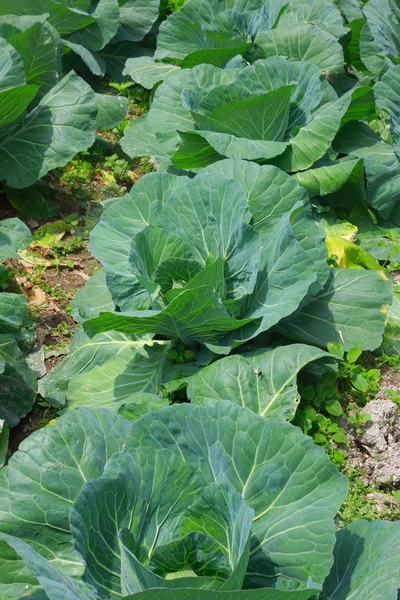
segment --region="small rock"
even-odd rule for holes
[[[32,229],[35,229],[39,227],[39,223],[36,220],[30,219],[27,222],[28,226]]]
[[[376,464],[374,470],[374,478],[377,484],[385,486],[388,485],[398,488],[400,487],[400,445],[396,444],[388,448],[388,450]]]
[[[362,432],[358,435],[358,439],[368,450],[371,456],[376,457],[387,450],[390,442],[397,441],[400,431],[400,417],[397,405],[393,402],[389,400],[381,400],[377,399],[371,401],[362,409],[361,413],[370,415],[371,420],[365,423]]]
[[[385,495],[382,493],[377,492],[367,493],[366,498],[369,500],[374,501],[376,508],[380,513],[384,511],[385,505]]]

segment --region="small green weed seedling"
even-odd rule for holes
[[[186,349],[183,344],[179,344],[176,348],[173,349],[168,352],[167,357],[170,361],[179,365],[191,362],[193,361],[196,355],[195,351],[190,349]]]
[[[363,424],[371,420],[371,416],[368,414],[360,413],[360,412],[356,410],[352,415],[348,416],[348,422],[353,425],[354,430],[356,434],[357,434],[361,433]]]
[[[343,361],[339,363],[338,378],[343,381],[344,387],[344,392],[352,396],[356,395],[356,402],[364,405],[368,400],[367,396],[376,394],[379,388],[380,370],[375,368],[369,368],[362,363],[362,348],[358,346],[352,348],[346,353],[340,344],[332,342],[328,344],[328,351],[333,354],[341,356]]]

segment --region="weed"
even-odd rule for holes
[[[120,158],[117,154],[113,154],[105,159],[103,167],[109,169],[113,174],[116,180],[129,180],[128,169],[129,171],[129,163],[125,158]]]
[[[175,347],[175,348],[168,352],[167,357],[170,361],[179,365],[191,362],[195,359],[196,352],[191,349],[186,349],[182,343]]]
[[[400,411],[400,392],[396,390],[387,389],[387,394],[388,398],[398,406]]]
[[[341,383],[340,387],[343,394],[348,395],[355,398],[356,402],[361,405],[365,405],[370,397],[378,392],[379,388],[380,372],[378,368],[371,368],[367,364],[368,360],[366,356],[362,355],[362,349],[360,346],[354,347],[346,353],[341,345],[337,343],[328,343],[328,351],[339,356],[343,359],[339,364],[338,377]]]
[[[134,82],[124,82],[120,83],[116,82],[109,82],[108,86],[118,91],[118,95],[122,95],[129,96],[128,90],[135,85]]]
[[[54,337],[59,338],[71,337],[71,329],[69,325],[69,324],[64,321],[62,321],[56,328],[51,331],[51,335]]]
[[[384,353],[382,353],[376,358],[377,364],[377,366],[382,367],[380,366],[386,365],[390,367],[400,369],[400,355],[398,354],[394,354],[388,355]]]
[[[356,411],[351,414],[349,414],[348,418],[348,422],[352,425],[355,432],[357,434],[361,433],[363,424],[371,420],[371,416],[368,414],[358,412],[360,411],[354,410]]]
[[[85,249],[85,243],[83,239],[75,236],[70,236],[67,240],[63,241],[61,240],[54,243],[49,250],[50,254],[56,257],[65,256],[71,254],[78,253]],[[72,268],[73,266],[71,262]]]
[[[160,7],[161,14],[167,15],[172,13],[180,9],[186,1],[187,0],[161,0],[161,9]]]
[[[348,494],[340,510],[338,515],[341,527],[345,527],[357,519],[363,518],[369,520],[379,519],[394,520],[398,520],[398,507],[391,493],[383,493],[375,487],[369,487],[362,481],[365,474],[362,470],[343,466],[341,470],[347,476],[349,485]],[[382,497],[383,503],[381,511],[377,508],[376,500],[370,496],[377,493]]]

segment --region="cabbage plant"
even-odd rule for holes
[[[55,28],[61,37],[64,48],[75,56],[75,63],[78,56],[94,75],[103,76],[107,73],[116,80],[120,80],[126,58],[146,54],[146,49],[140,47],[136,44],[148,34],[159,15],[159,0],[82,0],[57,2],[57,0],[3,0],[0,7],[0,20],[11,20],[17,16],[28,18],[40,16]]]
[[[75,304],[75,316],[80,323],[70,354],[40,382],[40,394],[57,407],[103,406],[117,410],[125,403],[151,405],[154,410],[163,406],[160,392],[178,390],[203,366],[238,347],[245,353],[250,342],[270,348],[273,334],[283,345],[290,339],[312,345],[294,344],[286,348],[289,366],[280,368],[276,375],[283,378],[282,393],[302,366],[323,355],[318,354],[330,341],[343,342],[348,349],[357,344],[368,350],[380,346],[386,321],[386,307],[392,300],[391,282],[380,270],[333,268],[329,267],[324,228],[315,221],[307,193],[294,179],[276,167],[237,160],[223,160],[202,170],[193,179],[160,172],[147,175],[138,181],[127,196],[109,203],[91,236],[91,251],[104,267],[79,295]],[[298,394],[288,400],[288,419],[293,418]],[[188,365],[175,360],[180,347],[184,356],[191,357]],[[152,396],[139,401],[135,395],[141,392]],[[308,360],[299,358],[305,347]]]
[[[237,69],[220,69],[211,65],[202,65],[170,75],[156,91],[150,112],[136,120],[128,130],[122,143],[125,151],[132,156],[149,154],[161,161],[169,160],[176,168],[191,171],[225,158],[272,162],[287,172],[305,171],[325,156],[341,126],[355,118],[360,118],[372,108],[368,102],[356,112],[351,104],[358,102],[360,97],[371,93],[369,88],[358,88],[339,97],[321,76],[320,70],[309,62],[289,61],[281,56],[258,60],[254,64]]]
[[[347,33],[341,13],[331,0],[235,0],[188,0],[180,10],[170,15],[160,27],[156,50],[153,57],[130,58],[126,65],[125,73],[145,87],[150,88],[176,70],[190,68],[200,64],[210,64],[220,67],[231,67],[246,60],[252,62],[258,58],[279,55],[295,60],[306,60],[316,65],[325,73],[341,73],[344,61],[342,42]]]
[[[0,297],[0,422],[3,426],[0,432],[0,467],[1,465],[1,435],[5,436],[6,427],[10,428],[18,424],[20,419],[29,412],[36,399],[37,386],[35,377],[25,360],[23,326],[26,314],[26,298],[21,294],[1,292]],[[31,234],[26,225],[18,219],[10,218],[0,222],[0,262],[18,256],[17,251],[30,244]]]
[[[96,94],[89,85],[72,71],[63,77],[61,66],[61,38],[52,25],[41,16],[0,17],[0,45],[1,49],[0,84],[0,181],[5,180],[10,187],[21,188],[30,186],[54,168],[63,166],[79,152],[93,145],[96,128],[112,128],[123,118],[127,109],[127,99]],[[56,3],[62,13],[63,5]],[[4,11],[8,7],[3,3],[1,7]],[[19,3],[11,3],[17,7]]]
[[[193,171],[226,158],[243,159],[272,164],[295,176],[311,197],[321,196],[326,203],[347,208],[352,204],[369,205],[385,220],[400,223],[399,160],[392,137],[397,135],[399,118],[395,100],[398,83],[398,66],[394,67],[373,88],[358,85],[339,95],[321,75],[317,66],[307,62],[293,61],[279,56],[261,60],[241,68],[220,69],[211,65],[201,65],[172,74],[156,89],[150,112],[139,118],[128,128],[122,141],[125,152],[131,156],[153,155],[161,169]],[[373,128],[380,120],[375,114],[383,109],[391,114],[391,129],[385,141]]]
[[[43,429],[27,439],[0,474],[0,589],[10,599],[39,593],[41,587],[49,600],[130,597],[173,600],[224,600],[346,600],[395,600],[400,583],[398,552],[400,548],[400,523],[358,521],[335,534],[334,517],[346,494],[346,480],[319,447],[293,425],[265,420],[251,411],[227,401],[199,405],[175,405],[131,423],[108,411],[83,409],[61,417],[53,427]]]
[[[385,318],[378,307],[391,302],[391,286],[388,279],[378,271],[332,269],[328,267],[324,231],[314,222],[307,194],[294,180],[274,166],[261,166],[243,161],[226,160],[203,170],[193,179],[160,173],[151,174],[141,180],[125,198],[111,203],[91,237],[91,251],[105,266],[107,284],[118,310],[84,322],[84,329],[90,336],[112,330],[135,335],[157,334],[163,338],[179,340],[188,347],[199,345],[215,353],[226,354],[233,348],[278,325],[284,330],[299,336],[302,340],[324,346],[329,341],[342,341],[350,348],[356,341],[370,350],[380,344]],[[360,299],[354,304],[353,298],[367,287],[370,292],[361,312]],[[367,313],[371,315],[366,328],[362,323]],[[349,327],[349,312],[354,316]]]

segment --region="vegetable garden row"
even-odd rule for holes
[[[23,326],[27,307],[23,294],[0,293],[0,465],[5,459],[8,432],[32,409],[38,394],[63,415],[28,437],[0,471],[0,599],[88,600],[133,597],[138,600],[397,600],[400,587],[400,522],[359,520],[338,531],[336,516],[347,494],[347,481],[324,451],[292,423],[299,403],[297,375],[305,367],[311,381],[335,369],[343,354],[353,349],[399,353],[399,304],[387,266],[400,261],[397,238],[400,216],[400,4],[392,0],[190,0],[162,21],[159,0],[0,0],[0,179],[5,193],[27,188],[92,145],[98,130],[114,128],[128,112],[127,98],[97,92],[102,77],[132,81],[152,91],[150,110],[127,127],[121,145],[128,157],[151,156],[156,170],[142,177],[126,196],[107,201],[100,221],[90,235],[90,250],[103,267],[86,284],[73,302],[73,317],[78,324],[69,353],[38,384],[25,359],[30,344]],[[0,222],[0,261],[11,258],[30,243],[30,231],[22,221],[12,217]]]

